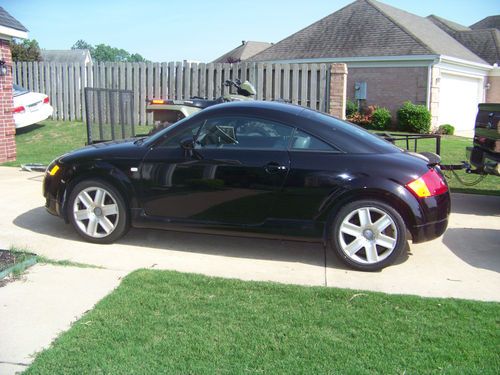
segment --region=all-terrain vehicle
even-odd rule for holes
[[[155,132],[166,127],[178,121],[183,118],[188,117],[210,106],[221,103],[232,101],[240,101],[253,100],[256,93],[254,86],[248,81],[241,82],[238,78],[234,80],[226,80],[224,85],[230,88],[236,88],[237,94],[230,93],[227,95],[222,96],[215,100],[209,100],[199,97],[193,97],[187,100],[154,99],[148,100],[146,107],[146,111],[153,114],[153,119],[156,125],[152,132]]]

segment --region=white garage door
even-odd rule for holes
[[[441,76],[439,102],[439,125],[446,124],[452,124],[455,128],[456,132],[466,133],[473,130],[477,111],[478,105],[483,99],[483,90],[482,79],[443,73]]]

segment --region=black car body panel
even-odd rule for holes
[[[340,207],[355,199],[372,198],[388,203],[401,214],[416,243],[439,237],[446,229],[450,206],[450,193],[426,198],[416,198],[404,185],[425,174],[430,168],[424,160],[405,152],[357,127],[298,106],[265,102],[237,102],[218,105],[206,109],[148,138],[104,143],[86,147],[56,159],[49,168],[57,163],[62,170],[54,176],[46,174],[44,188],[47,210],[68,220],[67,200],[72,187],[82,179],[97,178],[110,183],[120,191],[130,211],[131,226],[163,229],[269,237],[290,237],[307,240],[328,240],[327,225]],[[168,148],[160,146],[167,140],[174,139],[185,128],[197,122],[201,124],[214,118],[228,115],[261,118],[279,123],[303,132],[328,145],[328,151],[294,150],[290,145],[275,149],[245,149],[213,148],[188,150],[181,147]]]

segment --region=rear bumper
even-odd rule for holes
[[[469,147],[466,149],[467,153],[467,157],[470,161],[470,164],[484,173],[493,175],[500,176],[500,153],[489,152],[479,147],[475,146],[473,147]]]
[[[16,128],[20,128],[31,125],[37,123],[46,119],[53,114],[53,107],[48,104],[44,104],[32,112],[26,111],[25,113],[15,114],[14,117]]]
[[[444,218],[446,219],[425,224],[426,225],[415,226],[411,232],[412,234],[412,243],[419,243],[429,241],[436,238],[440,237],[446,230],[448,225],[448,218]]]
[[[418,201],[419,203],[419,212],[413,211],[416,219],[412,226],[408,228],[412,235],[412,239],[413,243],[419,243],[429,241],[439,237],[447,230],[449,215],[451,211],[451,197],[449,192],[435,196],[424,198]]]

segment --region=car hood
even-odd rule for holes
[[[129,139],[112,141],[94,144],[78,149],[66,154],[59,158],[61,163],[71,163],[76,161],[81,162],[88,160],[95,160],[104,159],[108,160],[127,159],[134,159],[141,158],[147,153],[147,147],[143,147],[141,142],[137,142],[137,138]]]

